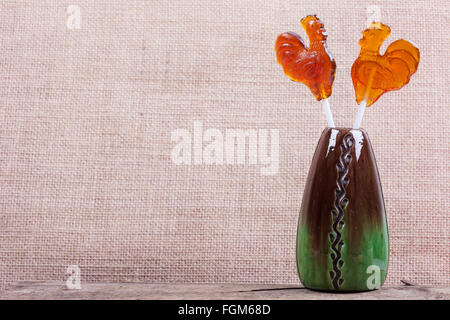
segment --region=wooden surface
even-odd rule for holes
[[[161,284],[139,283],[81,283],[81,289],[67,289],[65,282],[51,281],[44,281],[40,282],[19,282],[13,285],[7,290],[0,293],[0,299],[189,299],[193,300],[212,299],[293,299],[297,300],[326,299],[445,299],[450,300],[450,288],[423,287],[411,285],[405,285],[397,287],[383,287],[382,289],[369,292],[357,293],[345,293],[335,294],[312,291],[302,287],[278,285],[220,284],[215,285],[209,284]]]

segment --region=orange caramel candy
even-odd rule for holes
[[[358,43],[361,47],[360,54],[352,66],[351,72],[357,103],[360,104],[363,100],[367,100],[367,107],[373,104],[384,93],[394,90],[398,90],[408,83],[411,77],[417,70],[420,58],[420,51],[411,43],[402,39],[395,41],[389,45],[384,54],[380,55],[379,51],[382,44],[387,38],[391,31],[389,26],[379,23],[372,22],[371,26],[367,29],[363,31],[363,36]]]
[[[309,49],[298,34],[291,32],[280,34],[276,40],[275,49],[278,63],[283,67],[284,72],[291,80],[303,83],[308,86],[317,100],[321,100],[330,96],[332,92],[332,85],[335,77],[336,65],[334,60],[326,45],[327,34],[323,24],[316,15],[312,16],[307,16],[301,20],[301,24],[309,39]]]

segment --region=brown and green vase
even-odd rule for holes
[[[305,187],[298,226],[297,243],[297,267],[301,282],[308,288],[329,291],[365,291],[379,288],[384,282],[387,273],[389,252],[388,233],[383,195],[377,167],[371,144],[365,131],[346,128],[328,128],[323,131],[314,155]]]

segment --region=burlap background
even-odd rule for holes
[[[325,123],[320,106],[305,87],[289,81],[276,63],[273,47],[277,34],[286,31],[300,31],[299,18],[314,12],[325,22],[329,36],[328,44],[338,64],[331,105],[337,125],[350,127],[356,110],[349,68],[359,52],[357,42],[366,22],[367,4],[380,6],[382,20],[393,28],[388,43],[401,37],[419,45],[423,59],[410,84],[398,92],[385,94],[366,114],[363,124],[372,140],[383,185],[391,240],[391,255],[388,284],[398,284],[402,278],[426,285],[450,285],[449,218],[449,109],[450,5],[444,1],[403,0],[397,1],[233,1],[2,1],[0,7],[0,287],[17,280],[66,279],[67,265],[80,265],[83,281],[222,282],[298,283],[295,264],[295,239],[298,214],[303,188],[314,148]],[[280,167],[277,175],[261,177],[259,165],[207,165],[177,166],[171,162],[171,132],[181,127],[192,131],[194,120],[202,121],[204,128],[263,128],[280,130]],[[81,7],[81,30],[68,30],[66,8],[73,3]]]

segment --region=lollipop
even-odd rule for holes
[[[367,29],[363,31],[363,36],[358,43],[361,47],[360,55],[355,61],[352,67],[351,73],[357,102],[359,107],[353,127],[355,129],[359,129],[365,109],[370,106],[383,94],[390,91],[398,90],[408,83],[412,74],[416,73],[420,58],[419,50],[411,43],[402,39],[396,41],[390,44],[383,55],[380,55],[379,50],[382,44],[390,33],[390,28],[385,24],[372,22],[371,26]]]
[[[283,67],[284,72],[291,80],[305,84],[311,91],[317,100],[322,102],[325,114],[327,118],[328,126],[334,128],[334,124],[328,100],[327,98],[331,95],[336,68],[335,62],[328,49],[326,44],[327,34],[322,23],[317,16],[311,15],[301,19],[301,24],[309,39],[309,49],[298,34],[291,32],[284,33],[279,35],[276,41],[275,48],[278,63]]]

